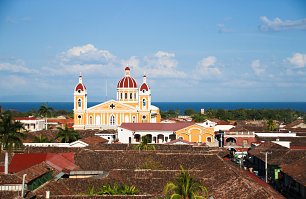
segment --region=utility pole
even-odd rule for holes
[[[265,154],[265,180],[267,184],[268,182],[268,157],[267,159],[268,154],[272,154],[272,152],[266,152],[268,151],[264,152],[260,152],[260,153]]]

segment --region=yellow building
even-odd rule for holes
[[[207,127],[205,128],[197,124],[193,124],[185,128],[177,130],[176,133],[177,138],[181,138],[182,139],[190,142],[205,143],[209,143],[214,142],[214,128],[210,127]]]
[[[146,81],[146,75],[143,76],[143,82],[138,89],[135,79],[130,74],[130,68],[126,66],[124,77],[117,83],[117,100],[110,100],[89,108],[87,106],[87,90],[83,82],[82,76],[79,77],[79,81],[74,90],[74,129],[115,129],[122,123],[153,123],[160,122],[160,113],[159,108],[151,104],[151,91]]]

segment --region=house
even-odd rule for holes
[[[305,198],[306,194],[305,173],[306,173],[305,166],[305,162],[306,150],[302,148],[303,149],[291,149],[272,142],[267,141],[254,148],[248,151],[249,157],[249,161],[250,165],[255,172],[260,176],[265,177],[265,152],[268,152],[267,156],[268,174],[269,183],[277,190],[282,193],[286,196],[290,198]]]
[[[24,190],[34,190],[47,181],[52,179],[54,175],[65,172],[78,169],[78,167],[74,163],[74,153],[57,153],[59,154],[51,153],[31,153],[27,154],[15,154],[12,159],[9,165],[9,174],[5,175],[1,174],[4,170],[4,168],[0,166],[0,191],[21,191],[23,186],[23,179],[24,181]]]
[[[250,131],[249,130],[242,127],[236,127],[224,132],[224,140],[225,144],[224,146],[237,148],[235,147],[241,147],[246,148],[251,146],[251,143],[256,142],[256,140],[254,132]]]
[[[151,141],[151,143],[164,143],[180,138],[186,141],[196,143],[214,143],[214,131],[212,127],[205,128],[197,124],[190,122],[184,122],[180,123],[125,123],[121,124],[118,128],[118,138],[121,143],[137,143],[141,142],[141,137],[147,135]]]
[[[18,121],[22,123],[25,130],[28,131],[39,131],[44,129],[45,127],[45,121],[44,119],[40,119],[35,117],[30,116],[28,117],[16,117],[15,116],[14,121]]]

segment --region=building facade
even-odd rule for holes
[[[125,67],[125,76],[117,83],[117,100],[110,100],[89,108],[87,106],[87,90],[83,82],[82,74],[79,78],[79,81],[74,90],[74,129],[116,129],[122,123],[153,123],[160,122],[160,113],[159,108],[151,104],[151,91],[149,86],[146,81],[146,75],[143,76],[143,81],[140,87],[137,86],[135,79],[131,76],[129,67]]]
[[[146,123],[122,123],[122,125],[118,127],[118,136],[119,142],[124,143],[128,143],[133,144],[141,142],[141,137],[145,136],[149,136],[150,143],[155,143],[162,144],[178,139],[184,140],[193,143],[214,143],[214,128],[210,127],[205,128],[201,126],[191,122],[184,122],[180,123],[150,123],[152,124]]]

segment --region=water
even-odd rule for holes
[[[299,111],[306,112],[306,102],[153,102],[152,104],[158,107],[163,111],[171,110],[179,110],[182,114],[185,109],[193,109],[196,111],[200,111],[201,108],[208,109],[220,109],[233,110],[242,108],[247,109],[260,109],[264,108],[269,109],[290,109]],[[19,111],[24,112],[34,109],[38,110],[40,106],[47,103],[41,102],[0,102],[0,106],[5,110],[9,110],[10,109]],[[71,111],[73,108],[73,102],[48,102],[47,105],[57,110],[64,110]],[[88,102],[88,107],[91,107],[102,102]]]

